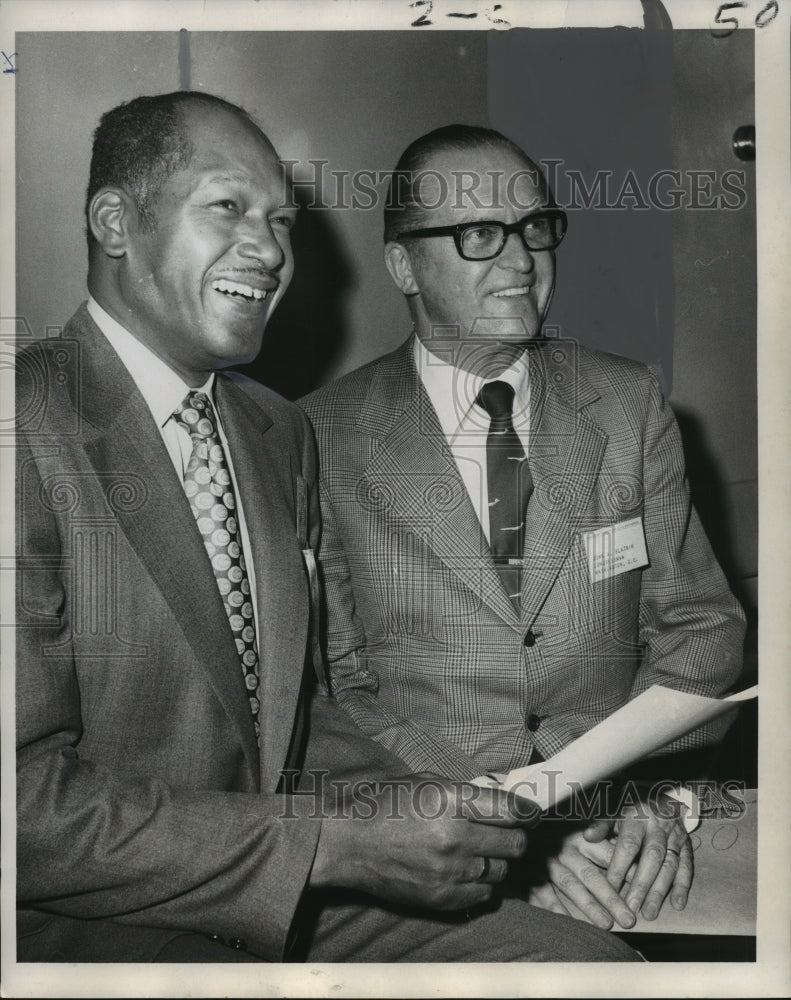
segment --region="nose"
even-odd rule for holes
[[[248,221],[241,226],[238,234],[237,249],[240,256],[249,261],[253,261],[260,264],[263,268],[269,271],[275,271],[282,267],[286,259],[286,252],[273,231],[268,221],[264,219],[256,222]]]
[[[498,258],[498,262],[501,267],[508,268],[524,273],[528,273],[534,269],[535,264],[533,254],[528,248],[523,237],[520,232],[512,232],[506,236],[505,244]]]

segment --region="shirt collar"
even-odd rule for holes
[[[112,317],[91,297],[86,308],[94,321],[116,352],[131,376],[149,408],[158,426],[163,427],[191,389],[176,372]],[[206,393],[212,400],[215,375],[213,371],[204,385],[195,390]]]
[[[510,367],[494,378],[486,378],[480,375],[475,375],[452,365],[428,350],[417,335],[414,344],[414,359],[420,377],[446,436],[451,440],[464,427],[472,413],[478,412],[478,418],[471,422],[480,430],[482,420],[486,421],[485,427],[488,431],[488,419],[481,408],[475,404],[475,400],[483,385],[492,381],[505,381],[514,388],[514,425],[525,422],[529,416],[529,366],[527,348]]]

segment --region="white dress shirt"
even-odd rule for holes
[[[112,317],[91,297],[87,307],[89,314],[116,352],[131,376],[151,412],[181,482],[192,454],[192,440],[187,430],[171,417],[190,391],[203,391],[214,402],[213,391],[215,376],[213,372],[204,384],[195,390],[189,386],[163,361]],[[237,507],[237,517],[257,628],[258,624],[255,571],[247,528],[229,446],[221,421],[219,411],[215,406],[217,425],[234,489]]]
[[[485,378],[455,367],[430,352],[416,336],[414,350],[414,357],[419,376],[434,408],[460,474],[487,539],[490,540],[487,476],[486,443],[490,422],[489,414],[474,401],[483,385],[493,381],[506,381],[515,390],[513,420],[515,429],[527,456],[529,452],[530,392],[527,350],[507,369],[495,378]]]

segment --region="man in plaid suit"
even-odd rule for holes
[[[554,287],[556,251],[567,225],[537,167],[509,139],[488,129],[450,125],[420,138],[405,151],[396,168],[385,212],[385,264],[407,300],[414,332],[400,348],[302,400],[318,435],[324,523],[336,526],[344,547],[323,554],[328,604],[328,653],[335,695],[361,728],[413,768],[463,780],[549,757],[654,683],[706,696],[722,695],[740,673],[744,621],[691,506],[678,428],[653,372],[641,363],[540,336]],[[669,891],[672,904],[683,907],[693,867],[688,839],[680,823],[655,829],[650,822],[636,837],[621,837],[606,879],[577,896],[598,923],[630,923],[614,896],[632,862],[641,858],[626,901],[651,919]],[[501,511],[514,500],[492,484],[492,426],[480,389],[490,383],[504,384],[512,405],[502,427],[512,443],[518,513],[503,521]],[[367,659],[342,656],[348,637],[333,627],[333,609],[348,597],[348,562],[357,610],[367,639]],[[670,749],[689,750],[723,735],[711,726],[682,739]],[[502,557],[499,540],[511,531],[519,538],[518,556]]]

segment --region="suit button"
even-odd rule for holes
[[[541,722],[541,716],[534,714],[530,714],[527,719],[527,723],[526,723],[528,731],[534,732],[538,730],[540,726]]]
[[[241,939],[237,938],[233,938],[228,941],[228,946],[233,949],[247,952],[247,946],[245,941]]]
[[[206,934],[205,936],[211,941],[215,942],[219,944],[225,945],[226,942],[222,936],[218,934]]]
[[[534,646],[536,642],[536,634],[530,628],[525,635],[523,640],[524,646],[530,648]]]

